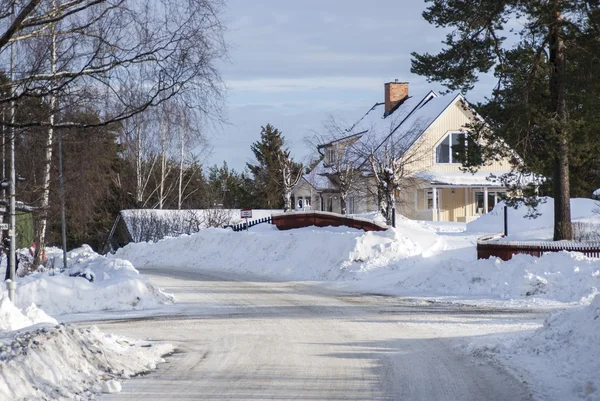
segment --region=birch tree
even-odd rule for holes
[[[287,211],[291,209],[291,194],[293,189],[297,184],[302,176],[302,166],[294,162],[290,155],[290,151],[281,149],[277,154],[277,158],[279,166],[279,171],[281,175],[281,183],[284,211]]]
[[[42,186],[42,194],[39,206],[41,213],[36,229],[37,246],[35,261],[39,264],[47,230],[47,211],[49,206],[53,136],[55,128],[90,128],[122,122],[170,99],[185,97],[187,104],[204,112],[218,114],[221,91],[221,81],[213,62],[226,54],[219,15],[222,4],[221,0],[137,0],[38,0],[24,1],[10,0],[0,4],[0,69],[13,62],[6,51],[8,45],[18,45],[19,53],[14,70],[19,72],[9,80],[0,83],[0,106],[36,98],[49,103],[49,115],[41,118],[2,119],[3,125],[23,129],[39,126],[48,128]],[[99,119],[68,120],[64,110],[93,110]],[[159,202],[161,207],[167,192],[165,188],[166,160],[164,152],[161,160],[161,180]],[[136,82],[142,89],[136,97],[122,96],[122,90],[130,82]],[[138,174],[136,196],[139,200],[146,183]],[[142,163],[139,157],[136,169],[140,173]]]

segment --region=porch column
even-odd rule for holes
[[[488,188],[486,187],[484,187],[484,209],[483,214],[487,214],[488,212]]]
[[[438,208],[437,201],[437,188],[435,187],[432,188],[433,206],[433,211],[435,218],[433,221],[439,221],[439,214],[437,208]]]
[[[415,189],[414,194],[414,207],[415,213],[417,213],[419,209],[418,202],[418,189]]]
[[[465,211],[465,222],[467,222],[467,218],[469,214],[468,212],[469,200],[469,187],[465,187],[464,189],[465,195],[465,207],[464,205]]]

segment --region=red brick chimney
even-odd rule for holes
[[[394,82],[385,83],[384,89],[385,95],[385,115],[388,115],[394,108],[397,104],[403,100],[408,97],[408,92],[409,82],[398,82],[397,80]]]

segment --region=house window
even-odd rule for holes
[[[327,197],[326,211],[331,212],[333,211],[333,200],[330,196],[328,199]]]
[[[431,210],[432,208],[433,210],[433,192],[434,191],[431,190],[427,191],[427,209]],[[439,196],[440,190],[436,191],[436,204],[438,209],[440,208],[439,197]]]
[[[465,150],[466,144],[466,133],[449,133],[444,139],[436,148],[436,163],[460,163],[459,156],[461,152]]]
[[[353,214],[355,213],[354,206],[354,196],[348,196],[347,199],[347,214]]]
[[[335,163],[336,159],[336,152],[334,147],[329,147],[327,150],[327,162],[328,164],[332,164]]]
[[[485,208],[484,197],[485,195],[483,191],[476,191],[475,194],[475,213],[473,214],[480,215],[492,211],[496,204],[501,201],[503,196],[505,196],[505,192],[491,191],[488,192],[488,210],[486,211],[483,209]]]

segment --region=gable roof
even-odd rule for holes
[[[404,149],[409,149],[415,142],[440,116],[444,111],[458,99],[466,101],[460,94],[456,93],[440,96],[434,90],[418,95],[410,96],[404,100],[386,115],[384,103],[375,103],[348,131],[349,135],[320,146],[322,148],[358,135],[359,139],[351,145],[355,149],[357,154],[363,154],[355,160],[356,167],[361,168],[366,162],[365,151],[372,149],[375,153],[391,138]],[[332,171],[321,161],[311,172],[302,177],[317,190],[333,189],[333,185],[327,177]]]
[[[428,94],[420,98],[416,97],[406,99],[403,105],[384,119],[388,123],[380,124],[365,132],[361,138],[357,143],[357,146],[362,146],[367,149],[371,147],[375,153],[389,140],[393,138],[393,142],[404,149],[409,149],[414,143],[438,118],[460,95],[459,94],[440,96],[431,90]]]

